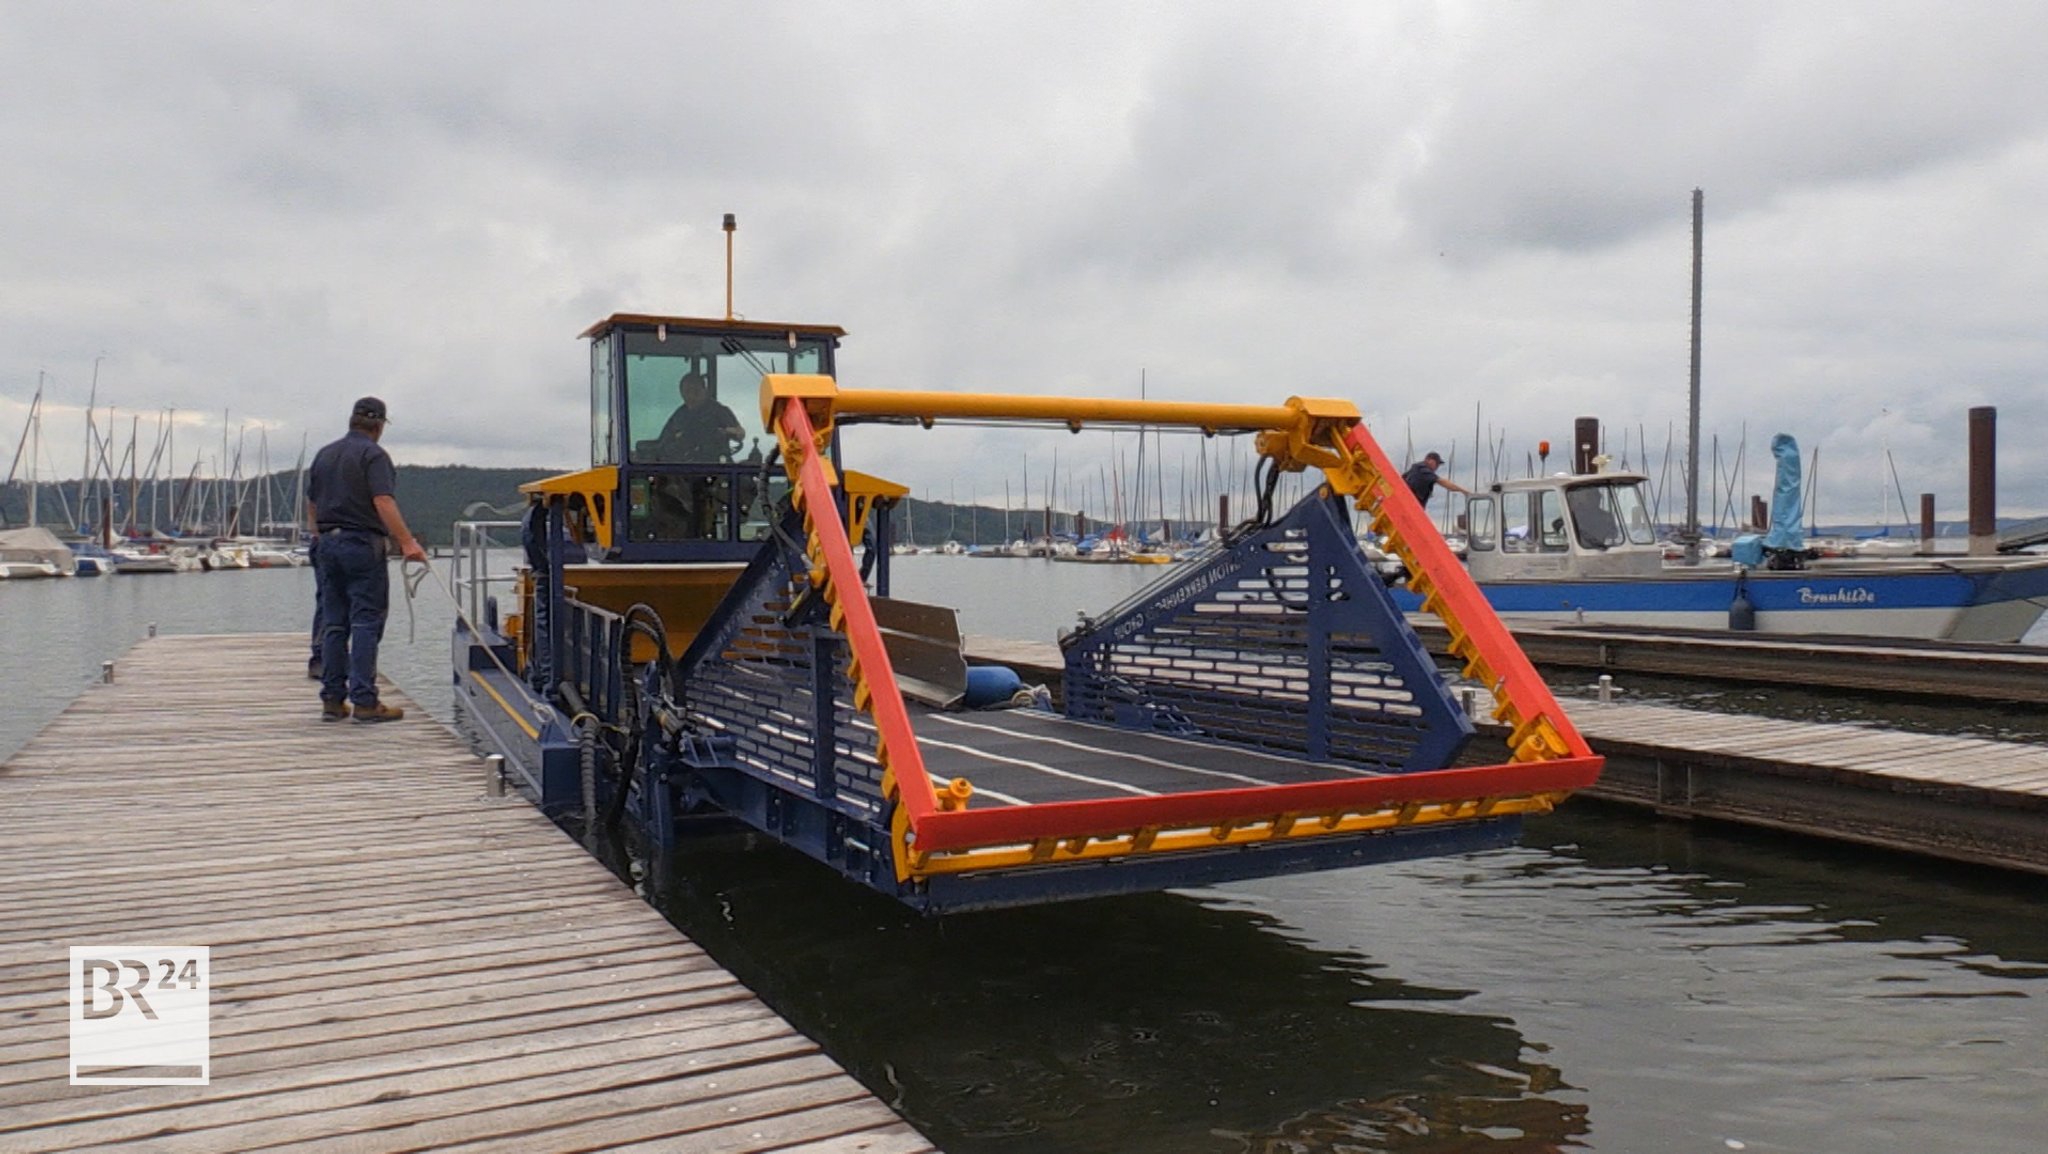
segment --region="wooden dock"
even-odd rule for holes
[[[1651,705],[1577,701],[1568,706],[1573,721],[1608,763],[1599,784],[1589,795],[1680,816],[1734,821],[1997,867],[2048,874],[2048,746],[1965,737],[1908,733],[1853,725],[1789,721]]]
[[[1617,675],[1643,674],[1816,688],[1829,688],[1985,702],[2048,704],[2048,648],[2002,644],[1750,633],[1565,624],[1507,618],[1514,636],[1532,662],[1545,668],[1578,668]],[[1444,654],[1449,637],[1439,622],[1415,617],[1410,621],[1433,653]]]
[[[1791,721],[1653,705],[1606,703],[1579,699],[1562,702],[1574,723],[1607,762],[1601,781],[1585,795],[1681,817],[1725,820],[2000,868],[2048,874],[2048,746],[1954,736],[1917,734],[1850,725]],[[1055,644],[969,637],[970,660],[1011,665],[1028,681],[1058,686],[1061,656]]]
[[[489,798],[482,765],[452,732],[388,691],[409,717],[393,724],[322,723],[299,635],[152,638],[117,662],[114,683],[94,686],[0,770],[0,1151],[131,1148],[156,1152],[241,1150],[796,1151],[918,1154],[935,1148],[517,795]],[[211,1084],[199,1086],[71,1086],[68,1074],[67,947],[106,944],[211,947]]]

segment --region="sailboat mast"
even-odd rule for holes
[[[131,532],[136,529],[139,509],[140,487],[140,465],[138,448],[139,440],[139,413],[131,414],[131,438],[127,453],[127,464],[130,472],[129,485],[128,527]]]
[[[1684,559],[1687,564],[1697,564],[1699,559],[1699,508],[1698,495],[1700,401],[1702,264],[1703,260],[1703,190],[1694,189],[1692,205],[1693,243],[1689,393],[1689,428],[1687,482],[1687,519],[1681,539],[1684,543]]]
[[[102,356],[94,359],[92,382],[86,414],[87,418],[85,437],[85,460],[79,482],[78,495],[78,515],[82,523],[86,515],[90,480],[96,474],[93,465],[93,454],[96,435],[94,424],[94,412],[96,404],[97,379]]]
[[[224,409],[221,451],[216,467],[215,488],[218,513],[214,536],[225,535],[227,531],[228,511],[227,481],[225,475],[228,463],[229,410]]]
[[[29,485],[27,506],[28,524],[31,528],[38,526],[39,461],[40,447],[41,412],[43,396],[40,379],[38,390],[31,407],[29,436],[31,440],[27,480]]]

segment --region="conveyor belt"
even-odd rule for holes
[[[1247,788],[1374,776],[1365,771],[1073,720],[1034,709],[957,713],[915,708],[910,715],[927,770],[935,781],[964,776],[975,787],[975,805],[1020,805]]]

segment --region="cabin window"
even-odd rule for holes
[[[1567,491],[1566,500],[1571,513],[1573,528],[1581,548],[1603,550],[1623,543],[1625,539],[1620,518],[1616,514],[1611,500],[1612,487],[1605,485],[1578,486]]]
[[[628,491],[628,515],[632,540],[651,541],[733,540],[733,525],[738,525],[737,541],[760,541],[772,535],[775,513],[789,489],[788,477],[778,469],[765,478],[755,471],[727,469],[716,471],[668,471],[632,476]]]
[[[613,340],[608,334],[591,342],[592,419],[591,463],[593,467],[617,464],[617,457],[613,416]]]
[[[1650,545],[1656,542],[1656,532],[1639,482],[1613,485],[1611,492],[1611,500],[1618,519],[1624,528],[1630,543],[1641,545]]]
[[[1589,484],[1574,487],[1567,492],[1567,504],[1571,512],[1574,531],[1582,547],[1601,549],[1627,544],[1648,545],[1655,542],[1655,533],[1638,482]]]
[[[1535,548],[1535,537],[1531,512],[1534,495],[1526,492],[1503,493],[1501,500],[1501,546],[1504,552],[1528,552]]]
[[[782,335],[719,335],[628,331],[623,334],[628,413],[626,422],[634,463],[689,464],[755,463],[771,450],[774,441],[760,423],[759,380],[768,372],[810,374],[825,372],[825,341],[821,338],[800,338],[793,344]]]
[[[1538,517],[1538,525],[1540,529],[1540,546],[1543,551],[1561,551],[1568,548],[1568,539],[1562,497],[1555,489],[1546,489],[1539,492],[1540,510]]]
[[[1468,526],[1468,548],[1476,550],[1490,550],[1495,547],[1496,533],[1496,507],[1493,497],[1474,497],[1470,499],[1467,506]]]

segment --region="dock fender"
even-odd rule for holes
[[[965,708],[978,709],[1009,703],[1023,685],[1018,674],[1008,666],[994,665],[968,666],[966,690],[962,703]]]
[[[1729,630],[1734,631],[1748,632],[1756,630],[1756,608],[1746,592],[1746,570],[1738,572],[1733,595],[1729,609]]]

